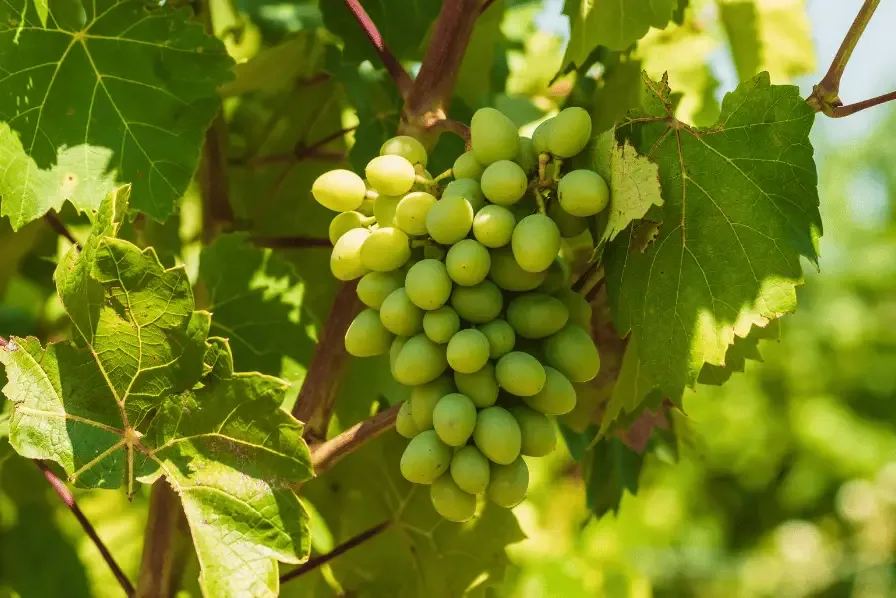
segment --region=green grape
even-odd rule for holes
[[[437,403],[433,412],[433,425],[441,440],[450,446],[463,446],[470,437],[476,424],[477,416],[476,407],[470,399],[463,394],[453,393],[443,396]]]
[[[423,248],[423,255],[424,259],[434,259],[439,261],[443,261],[447,253],[443,246],[432,243],[426,243]]]
[[[570,172],[562,177],[558,185],[558,193],[559,203],[566,212],[576,217],[586,217],[594,215],[606,208],[609,202],[609,189],[603,178],[595,172],[583,169],[579,169]]]
[[[488,459],[474,445],[467,445],[456,451],[452,459],[450,467],[450,474],[456,484],[464,491],[471,494],[478,494],[484,492],[488,486],[490,474],[490,467]]]
[[[464,373],[455,371],[454,378],[458,391],[470,398],[478,409],[493,406],[497,400],[499,390],[495,372],[495,366],[488,361],[482,368],[472,373]]]
[[[509,408],[510,412],[516,420],[521,430],[521,455],[540,457],[547,455],[555,449],[557,441],[555,425],[547,416],[523,405],[516,405]]]
[[[403,401],[396,418],[396,429],[400,435],[406,438],[411,439],[421,432],[418,428],[414,420],[412,413],[412,407],[410,401]]]
[[[346,350],[350,354],[357,357],[368,357],[387,353],[394,338],[393,334],[383,326],[378,313],[374,310],[369,308],[364,310],[355,317],[346,332],[344,340]]]
[[[455,161],[452,168],[453,176],[457,179],[473,179],[477,181],[480,179],[484,168],[475,158],[472,151],[467,151],[459,156]]]
[[[360,250],[361,263],[369,270],[386,272],[398,269],[407,262],[411,254],[409,238],[401,229],[390,227],[374,230],[364,242]]]
[[[448,275],[456,283],[463,286],[473,286],[483,281],[488,274],[491,264],[491,258],[488,250],[480,243],[472,239],[463,239],[455,244],[448,250],[445,263]]]
[[[490,480],[487,492],[488,497],[491,501],[504,508],[513,508],[524,500],[527,493],[529,481],[529,472],[526,464],[522,457],[518,458],[508,465],[499,465],[493,464],[490,469]]]
[[[339,212],[346,212],[356,210],[360,207],[364,200],[367,190],[363,179],[352,171],[341,169],[335,169],[327,172],[319,176],[313,183],[311,192],[316,201],[328,209]]]
[[[547,210],[547,214],[556,224],[560,233],[563,238],[572,238],[576,237],[584,232],[588,229],[588,220],[568,213],[564,210],[559,201],[551,201]]]
[[[397,289],[388,295],[381,305],[379,315],[384,326],[393,333],[400,336],[410,336],[416,334],[422,329],[423,311],[411,301],[404,287]]]
[[[409,337],[401,336],[396,336],[391,345],[389,351],[390,371],[394,379],[395,376],[395,365],[399,354],[404,345],[407,341]]]
[[[361,277],[369,271],[362,263],[360,255],[361,249],[364,243],[370,236],[370,231],[364,228],[350,230],[341,237],[334,246],[330,258],[330,269],[336,279],[344,281],[352,280]]]
[[[538,167],[538,154],[535,149],[533,141],[529,137],[520,136],[519,141],[519,153],[514,157],[513,161],[520,166],[527,175],[536,171]]]
[[[376,222],[379,227],[391,227],[395,226],[395,214],[399,203],[403,196],[378,195],[373,201],[373,212]]]
[[[449,469],[452,456],[452,451],[446,444],[441,441],[434,430],[425,430],[416,435],[408,444],[403,453],[400,462],[400,469],[402,474],[408,481],[423,484],[430,484]]]
[[[396,382],[410,386],[414,386],[430,382],[443,374],[447,368],[447,362],[444,347],[433,342],[421,333],[410,338],[403,346],[396,360],[395,366]]]
[[[548,145],[548,141],[550,137],[550,131],[553,125],[554,117],[552,117],[539,124],[534,131],[532,137],[533,147],[537,154],[540,154],[549,152]]]
[[[486,199],[483,194],[479,181],[471,178],[460,178],[453,181],[446,186],[441,195],[442,199],[453,197],[462,197],[468,201],[473,208],[474,213],[486,205]]]
[[[425,147],[416,139],[412,137],[402,135],[391,138],[382,144],[379,153],[381,156],[388,155],[395,155],[403,157],[412,164],[421,164],[424,168],[427,164],[428,157]]]
[[[544,351],[547,363],[557,369],[573,382],[588,382],[596,376],[600,368],[600,358],[596,347],[588,331],[580,326],[569,324],[545,340]]]
[[[513,327],[506,321],[502,319],[495,319],[485,324],[479,326],[479,330],[485,335],[489,342],[490,348],[490,358],[496,359],[501,357],[513,349],[516,341],[516,336]]]
[[[515,298],[509,303],[506,314],[508,322],[520,336],[530,339],[536,339],[548,336],[556,332],[565,326],[569,317],[569,311],[565,304],[558,299],[544,293],[528,293]]]
[[[534,356],[518,350],[506,354],[499,359],[496,366],[496,375],[499,385],[512,394],[523,397],[534,395],[541,391],[545,384],[546,376],[544,368],[540,362]]]
[[[548,142],[548,150],[555,156],[562,158],[571,158],[584,149],[591,137],[592,121],[587,111],[579,107],[571,107],[563,110],[555,117],[549,131]]]
[[[454,309],[448,306],[443,306],[439,308],[425,313],[423,317],[423,328],[427,337],[439,344],[443,344],[448,343],[453,336],[460,330],[460,319]]]
[[[369,221],[363,214],[355,211],[350,211],[338,214],[330,221],[328,233],[330,242],[334,245],[344,234],[350,230],[365,227]]]
[[[523,401],[534,410],[550,415],[560,415],[571,412],[575,407],[577,398],[575,389],[571,382],[560,371],[549,366],[544,366],[545,374],[545,384],[541,391],[535,395],[523,397]]]
[[[444,245],[451,245],[466,237],[472,226],[474,213],[470,202],[462,197],[454,196],[440,199],[429,211],[426,217],[426,227],[429,234],[435,241]]]
[[[509,206],[519,201],[526,192],[528,182],[526,174],[520,166],[514,162],[507,160],[501,160],[491,164],[485,169],[480,182],[483,193],[487,199],[495,204]]]
[[[492,462],[505,465],[513,462],[520,455],[521,441],[521,431],[516,421],[508,411],[500,407],[492,406],[480,411],[477,417],[473,436],[475,444],[484,455]]]
[[[503,297],[499,288],[489,280],[485,280],[474,286],[470,287],[455,286],[451,296],[451,305],[462,319],[475,324],[483,324],[489,322],[499,315],[503,306]]]
[[[367,306],[376,310],[380,309],[385,299],[393,292],[403,286],[403,277],[400,272],[396,271],[388,272],[378,272],[374,271],[366,274],[362,277],[358,283],[356,291],[358,298]]]
[[[580,294],[569,289],[565,289],[556,293],[555,296],[566,305],[569,312],[569,323],[583,327],[587,330],[591,328],[592,308],[586,299]]]
[[[561,245],[561,237],[556,225],[550,218],[542,214],[534,214],[524,218],[518,223],[513,232],[511,244],[514,258],[521,268],[529,272],[542,272],[548,268],[557,256]]]
[[[500,160],[511,160],[517,155],[519,148],[519,137],[517,129],[513,122],[506,116],[494,108],[481,108],[475,112],[471,120],[470,131],[472,151],[475,158],[480,164],[486,166]]]
[[[476,497],[462,490],[455,482],[450,474],[445,474],[431,483],[430,496],[434,508],[445,520],[460,523],[470,520],[475,513],[476,505]]]
[[[537,289],[541,293],[553,294],[560,291],[565,288],[568,288],[569,282],[569,277],[568,268],[564,260],[558,258],[547,268],[545,279]]]
[[[433,429],[433,414],[435,406],[442,397],[455,392],[456,388],[451,378],[447,376],[442,376],[430,382],[416,386],[411,389],[410,399],[414,420],[419,430]]]
[[[405,282],[406,291],[411,301],[420,308],[428,310],[436,309],[445,304],[451,295],[452,283],[445,265],[436,259],[424,259],[413,265],[408,271]]]
[[[493,205],[487,205],[476,213],[473,223],[473,233],[475,238],[486,247],[493,248],[501,247],[510,243],[513,230],[516,224],[516,220],[512,212],[503,206]]]
[[[399,196],[404,194],[411,190],[415,182],[416,174],[413,164],[403,157],[395,155],[386,155],[373,158],[367,165],[365,171],[368,181],[378,193],[386,195]]]
[[[510,247],[505,247],[491,252],[491,267],[489,273],[489,278],[502,289],[514,292],[519,292],[533,290],[542,284],[546,277],[546,272],[530,272],[523,269],[516,260]]]
[[[409,235],[413,235],[418,236],[426,234],[426,215],[437,200],[434,196],[426,192],[411,192],[404,196],[398,203],[395,209],[393,221],[395,225]]]
[[[447,347],[447,359],[450,367],[457,372],[466,373],[472,373],[478,371],[488,362],[490,349],[488,341],[484,334],[474,328],[458,331],[450,340]]]

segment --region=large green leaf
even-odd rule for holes
[[[75,1],[51,3],[46,26],[42,25],[32,2],[4,3],[0,9],[0,60],[4,93],[0,97],[0,154],[5,167],[0,182],[1,212],[17,228],[70,200],[82,212],[97,209],[99,199],[119,181],[132,182],[137,192],[133,207],[161,220],[173,213],[195,170],[205,131],[220,104],[216,88],[230,78],[231,61],[220,42],[204,33],[201,24],[190,21],[190,9],[152,8],[141,0],[98,0],[81,5]]]
[[[799,256],[817,261],[817,241],[821,233],[815,166],[809,136],[814,114],[793,86],[771,86],[767,75],[759,75],[725,97],[719,122],[709,129],[694,129],[674,119],[668,85],[645,78],[646,96],[644,109],[631,113],[629,123],[620,130],[642,152],[648,152],[658,166],[664,201],[664,222],[655,241],[641,251],[630,228],[609,244],[605,255],[607,286],[614,322],[621,335],[631,332],[638,345],[641,365],[663,394],[677,403],[685,386],[692,386],[705,363],[723,365],[726,352],[736,336],[745,337],[754,325],[761,326],[796,307],[795,286],[802,282]]]
[[[598,442],[586,457],[584,474],[586,489],[586,502],[593,515],[598,518],[609,512],[617,512],[625,493],[636,494],[644,457],[628,447],[618,438],[610,437]]]

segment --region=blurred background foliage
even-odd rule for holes
[[[581,474],[565,446],[533,465],[530,497],[514,511],[527,538],[510,546],[504,583],[489,594],[538,598],[583,596],[733,598],[785,597],[880,598],[896,595],[896,141],[896,106],[887,105],[838,122],[820,117],[813,132],[825,229],[820,273],[808,269],[797,313],[782,320],[780,339],[759,345],[764,362],[750,362],[723,387],[702,386],[685,397],[688,436],[676,458],[666,450],[646,453],[636,496],[625,493],[617,512],[596,519],[588,510]],[[477,25],[470,56],[463,63],[451,116],[465,121],[478,106],[495,105],[527,131],[567,102],[587,106],[605,127],[638,98],[637,75],[642,68],[655,77],[668,71],[681,119],[703,126],[714,122],[722,95],[748,76],[767,69],[774,83],[797,83],[805,96],[823,71],[861,2],[818,0],[691,0],[665,30],[653,30],[627,53],[595,52],[581,71],[558,76],[569,31],[562,1],[498,0]],[[294,208],[316,175],[333,165],[328,159],[263,163],[259,158],[290,151],[297,139],[306,146],[342,127],[360,126],[346,142],[338,139],[325,147],[362,165],[397,124],[399,97],[377,65],[351,66],[370,50],[330,1],[212,0],[215,30],[240,65],[233,86],[222,90],[229,133],[231,209],[254,235],[324,235],[328,213]],[[0,415],[0,597],[118,596],[121,592],[96,550],[32,464],[15,456],[5,441]],[[67,243],[38,221],[15,234],[0,220],[0,335],[36,335],[48,341],[65,334],[64,318],[52,287],[52,269]],[[285,276],[272,262],[264,285],[280,287],[298,345],[270,345],[283,360],[272,371],[300,387],[310,351],[336,289],[326,267],[327,249],[303,249],[282,253],[295,272]],[[121,492],[76,492],[80,504],[127,573],[136,578],[149,491],[145,488],[130,505]],[[849,102],[873,96],[896,87],[891,25],[896,19],[893,3],[883,3],[853,58],[842,85]],[[184,199],[181,213],[163,225],[137,220],[126,234],[141,245],[154,245],[167,263],[185,263],[193,280],[200,280],[201,207],[194,189]],[[352,362],[331,427],[336,432],[367,416],[378,401],[403,398],[381,361]],[[418,14],[416,25],[365,3],[389,42],[411,68],[419,64],[432,14]],[[312,488],[306,496],[315,515],[314,549],[329,551],[346,516],[330,513],[325,490]],[[338,594],[329,566],[282,590],[296,596]],[[431,171],[440,173],[459,142],[446,136],[437,145]],[[195,561],[187,561],[182,596],[197,595]],[[74,214],[62,215],[77,235],[85,223]],[[354,567],[350,552],[332,567]],[[364,450],[389,451],[388,441]],[[373,515],[354,512],[358,525]],[[254,308],[266,309],[264,294]]]

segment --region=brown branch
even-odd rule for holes
[[[465,124],[448,118],[437,121],[428,127],[428,130],[432,132],[449,132],[454,134],[464,140],[466,150],[470,150],[471,137],[469,127]]]
[[[852,104],[839,106],[831,106],[831,113],[827,115],[836,118],[841,118],[887,102],[896,100],[896,91],[895,91],[866,100]]]
[[[55,232],[65,238],[80,250],[81,246],[77,240],[58,217],[55,212],[50,211],[44,215],[44,219]]]
[[[485,13],[488,9],[495,1],[496,0],[485,0],[481,6],[479,10],[480,15]]]
[[[223,226],[232,224],[234,216],[229,197],[229,192],[226,153],[227,141],[227,126],[222,113],[219,112],[206,134],[198,174],[198,178],[203,210],[203,219],[202,223],[203,239],[206,244],[211,242]]]
[[[183,516],[183,512],[177,496],[165,479],[159,479],[152,486],[150,498],[149,513],[145,529],[143,549],[137,594],[138,598],[166,598],[173,595],[173,574],[179,560],[176,556],[180,521]]]
[[[358,0],[344,0],[347,7],[355,18],[374,48],[380,60],[395,83],[401,96],[405,98],[410,93],[413,83],[410,76],[386,44],[377,28]]]
[[[33,461],[43,473],[45,477],[52,487],[76,518],[81,526],[97,548],[119,583],[127,596],[130,597],[135,595],[135,590],[130,581],[118,565],[109,551],[77,504],[72,493],[61,479],[55,475],[45,463],[39,460]]]
[[[4,348],[8,345],[8,341],[5,338],[1,337],[0,338],[0,347]]]
[[[289,249],[312,248],[322,247],[331,248],[332,244],[329,239],[325,238],[299,237],[257,237],[252,239],[253,244],[259,247],[278,249]]]
[[[312,558],[304,564],[285,574],[280,577],[280,583],[283,584],[308,572],[320,567],[333,559],[386,531],[392,524],[393,520],[386,520],[375,526],[364,531],[344,542],[326,554]]]
[[[334,465],[341,459],[367,442],[375,438],[394,427],[397,415],[401,405],[399,403],[382,412],[371,417],[346,430],[337,436],[312,448],[311,453],[312,464],[315,475],[319,475]]]

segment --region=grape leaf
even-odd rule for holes
[[[175,211],[175,205],[192,179],[206,129],[221,104],[215,88],[229,79],[231,62],[219,40],[204,34],[201,24],[189,21],[190,9],[152,8],[141,0],[97,0],[91,3],[53,3],[45,28],[32,2],[0,6],[0,60],[4,92],[0,98],[0,155],[6,167],[0,180],[1,214],[8,216],[15,229],[70,200],[80,211],[92,211],[117,180],[132,181],[137,191],[133,206],[160,221]]]
[[[739,373],[745,370],[747,360],[763,362],[759,349],[759,341],[777,339],[780,334],[779,320],[774,320],[764,327],[754,326],[745,338],[735,337],[734,343],[728,348],[725,358],[725,364],[721,366],[705,363],[698,378],[699,384],[720,385],[728,381],[734,373]]]
[[[218,91],[224,98],[258,91],[270,93],[284,90],[299,81],[313,82],[326,47],[320,43],[321,34],[313,30],[302,32],[278,45],[262,50],[250,60],[235,66],[233,80],[221,86]]]
[[[649,0],[643,1],[621,0],[608,0],[597,2],[590,0],[566,0],[563,11],[570,19],[570,36],[563,62],[565,66],[571,62],[578,68],[584,64],[590,54],[599,44],[613,50],[624,50],[647,33],[650,27],[663,28],[669,23],[678,4],[678,0]]]
[[[637,492],[640,474],[643,464],[644,456],[630,449],[619,438],[611,437],[600,440],[587,455],[584,472],[586,491],[586,502],[591,513],[598,518],[609,512],[616,512],[625,493],[633,494]]]
[[[736,336],[745,337],[753,325],[763,325],[796,307],[795,287],[802,282],[799,256],[817,263],[817,241],[821,234],[816,175],[809,135],[815,113],[802,99],[796,87],[770,85],[767,73],[743,84],[725,97],[719,122],[713,128],[695,129],[673,118],[667,82],[655,83],[645,76],[646,96],[644,109],[632,113],[621,134],[628,135],[640,152],[648,152],[658,166],[664,201],[664,223],[655,241],[642,252],[631,248],[634,236],[630,228],[607,246],[604,256],[613,321],[620,334],[632,333],[643,368],[665,396],[678,403],[685,386],[694,386],[704,363],[723,365],[726,351]]]
[[[596,83],[592,96],[590,109],[594,131],[598,132],[607,130],[622,118],[628,110],[640,106],[642,89],[641,78],[641,61],[634,59],[625,59],[616,53],[603,62],[605,69],[600,78]],[[588,77],[582,77],[581,80],[587,81]]]
[[[626,347],[618,377],[613,387],[606,409],[601,418],[601,424],[598,436],[602,437],[609,431],[620,426],[620,416],[627,415],[621,425],[623,426],[639,415],[644,409],[656,407],[662,401],[662,394],[657,390],[656,385],[640,358],[639,344],[637,337],[632,337]]]

